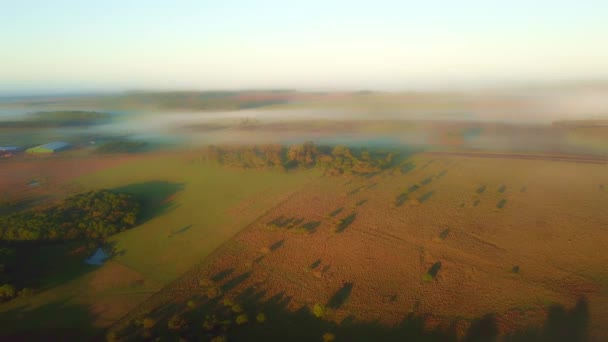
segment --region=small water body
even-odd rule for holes
[[[85,264],[99,266],[103,265],[105,261],[109,258],[109,256],[102,248],[98,248],[93,255],[86,259],[84,260]]]

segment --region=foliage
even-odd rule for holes
[[[393,165],[394,153],[371,153],[365,150],[361,151],[357,157],[348,147],[340,145],[336,146],[332,149],[327,147],[318,146],[309,141],[302,144],[296,144],[289,147],[274,144],[255,146],[208,146],[203,152],[203,160],[214,161],[224,165],[245,169],[253,169],[274,168],[283,169],[320,167],[329,175],[348,174],[360,174],[364,175],[376,173]]]
[[[180,330],[184,329],[187,325],[187,323],[185,319],[179,315],[176,314],[171,317],[168,321],[167,325],[170,330]]]
[[[3,284],[0,288],[0,300],[8,300],[13,298],[16,294],[16,290],[14,286],[9,284]]]
[[[265,314],[264,313],[260,313],[256,316],[256,320],[258,323],[262,323],[266,321],[266,319],[267,319]]]
[[[247,314],[241,314],[236,317],[235,321],[238,325],[242,325],[248,323],[248,318]]]
[[[324,317],[326,313],[326,309],[324,305],[317,303],[313,306],[312,311],[313,315],[318,318],[322,318]]]
[[[142,322],[142,325],[144,329],[150,329],[156,325],[156,320],[152,318],[148,317],[149,318],[144,318]]]
[[[0,240],[11,241],[60,240],[70,240],[82,238],[88,238],[97,239],[106,237],[135,226],[141,208],[140,204],[130,195],[121,193],[115,193],[108,190],[98,190],[76,195],[68,198],[58,205],[44,210],[33,210],[0,217]]]
[[[323,334],[322,338],[324,342],[331,342],[335,340],[335,335],[332,333],[331,333],[328,332]]]

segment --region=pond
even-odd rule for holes
[[[109,258],[109,256],[102,248],[98,248],[93,255],[86,259],[85,260],[84,262],[89,265],[94,265],[99,266],[103,265],[105,261]]]

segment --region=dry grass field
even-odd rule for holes
[[[279,300],[285,312],[296,313],[313,309],[318,304],[326,307],[322,320],[337,323],[354,322],[396,326],[409,316],[422,317],[425,330],[454,331],[456,338],[463,338],[476,327],[478,318],[491,316],[497,333],[504,336],[528,329],[540,329],[556,316],[556,306],[563,307],[561,313],[582,309],[590,336],[598,340],[608,337],[604,328],[608,323],[608,255],[602,253],[608,246],[608,176],[606,164],[559,161],[431,155],[420,154],[413,157],[398,168],[366,178],[322,177],[259,218],[197,267],[151,298],[116,327],[115,331],[123,331],[133,320],[151,314],[159,319],[168,312],[179,312],[188,300],[209,298],[256,299],[247,307],[255,312],[257,303]],[[199,329],[202,317],[192,316],[191,330]]]

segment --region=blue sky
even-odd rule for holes
[[[602,79],[608,76],[608,1],[479,0],[441,1],[342,1],[338,0],[274,1],[219,0],[213,1],[130,1],[0,0],[0,95],[11,93],[146,89],[330,88],[343,89],[406,89],[434,86],[510,82]]]

